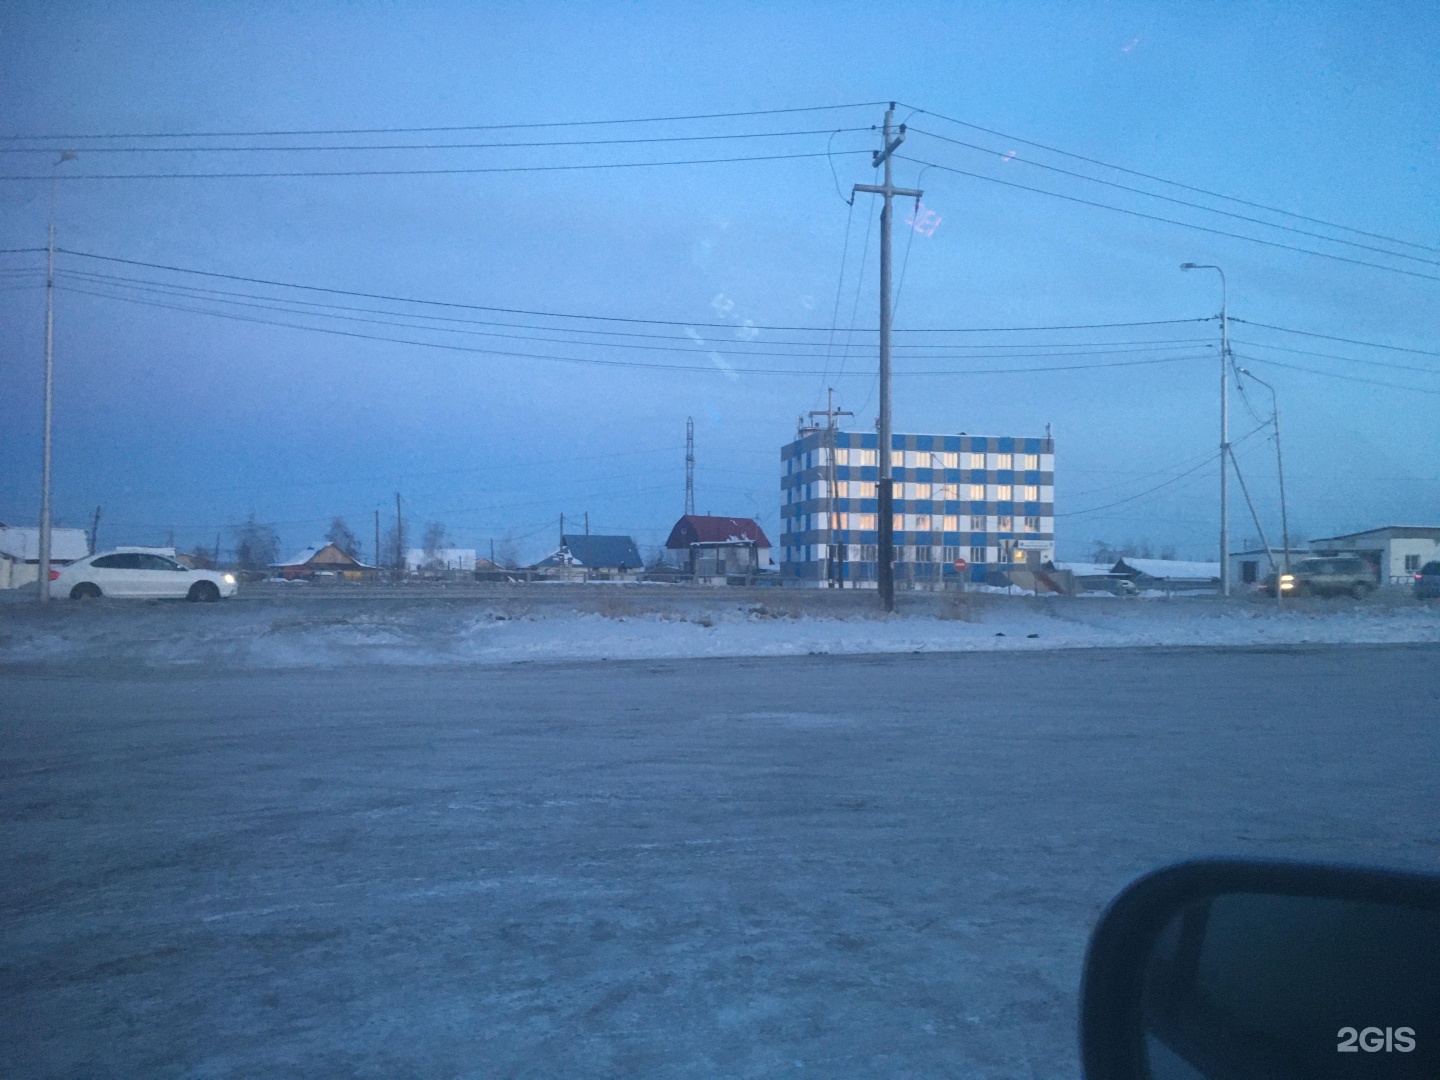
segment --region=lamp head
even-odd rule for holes
[[[1180,269],[1183,271],[1188,271],[1197,268],[1197,264],[1190,262],[1185,262],[1180,265]]]

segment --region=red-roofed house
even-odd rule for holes
[[[676,523],[665,545],[668,550],[687,552],[688,570],[699,583],[724,584],[726,579],[740,577],[751,579],[759,572],[771,569],[770,542],[757,522],[749,518],[685,515]]]

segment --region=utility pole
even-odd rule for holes
[[[587,509],[584,513],[585,554],[584,575],[584,579],[587,583],[590,579],[590,568],[591,550],[589,541],[590,533]]]
[[[834,409],[834,389],[827,387],[827,407],[825,411],[812,410],[809,414],[813,426],[816,416],[826,417],[827,481],[827,533],[826,556],[826,580],[828,588],[843,587],[843,580],[837,572],[836,543],[837,514],[835,505],[836,495],[836,418],[843,416],[855,416],[852,412]]]
[[[1188,262],[1181,264],[1181,270],[1214,269],[1220,276],[1222,285],[1220,381],[1220,575],[1222,596],[1229,597],[1231,590],[1229,555],[1228,476],[1231,455],[1228,433],[1228,368],[1231,362],[1228,341],[1228,303],[1226,279],[1222,268],[1212,264],[1197,264]]]
[[[93,512],[91,527],[89,533],[89,550],[92,555],[97,549],[98,526],[101,515],[101,507],[97,506]]]
[[[892,181],[892,155],[905,138],[905,124],[891,138],[895,104],[891,102],[885,114],[882,136],[882,150],[873,153],[873,167],[884,165],[884,183],[880,185],[855,185],[852,194],[862,192],[882,195],[880,250],[879,409],[878,498],[878,555],[877,578],[882,607],[887,613],[895,610],[893,567],[893,494],[891,480],[892,423],[891,418],[891,250],[892,198],[896,194],[920,200],[923,191],[895,188]]]
[[[377,508],[374,513],[374,540],[375,564],[377,571],[381,564],[380,531],[380,513]]]
[[[55,223],[55,197],[52,184],[51,212],[48,228],[46,299],[44,353],[42,484],[39,532],[38,573],[39,599],[42,603],[50,600],[52,415],[53,411],[53,346]]]
[[[403,545],[403,527],[401,505],[401,494],[396,492],[396,569],[397,577],[403,573],[404,568]]]
[[[687,417],[685,472],[685,515],[689,516],[694,515],[694,430],[693,417]]]

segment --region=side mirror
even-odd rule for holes
[[[1440,876],[1341,867],[1253,861],[1195,861],[1168,867],[1136,880],[1112,901],[1091,935],[1081,990],[1080,1038],[1084,1075],[1092,1080],[1317,1080],[1325,1078],[1440,1078]]]

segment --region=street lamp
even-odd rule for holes
[[[1289,548],[1288,525],[1281,450],[1278,411],[1278,398],[1274,387],[1245,368],[1239,368],[1238,373],[1247,377],[1267,389],[1272,398],[1272,422],[1274,426],[1282,522],[1282,546],[1283,572],[1289,572]],[[1279,574],[1277,574],[1277,599],[1281,592],[1279,585]]]
[[[1215,265],[1186,262],[1179,265],[1182,271],[1201,269],[1213,269],[1220,275],[1222,290],[1221,328],[1222,334],[1220,365],[1220,416],[1221,426],[1220,449],[1220,558],[1221,594],[1228,598],[1230,591],[1228,504],[1228,458],[1230,451],[1228,435],[1228,388],[1226,367],[1229,359],[1228,334],[1228,305],[1226,279],[1222,269]]]

